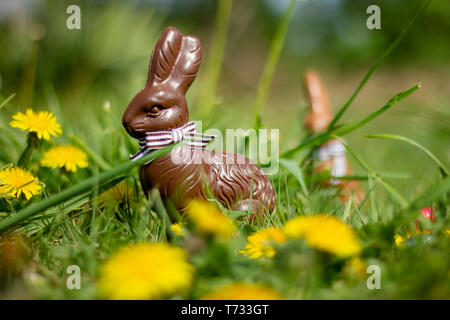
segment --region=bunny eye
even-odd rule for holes
[[[156,114],[160,112],[163,107],[160,105],[154,104],[156,105],[152,105],[147,108],[146,107],[146,112],[152,114]]]

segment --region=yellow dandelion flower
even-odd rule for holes
[[[64,167],[68,171],[75,172],[79,168],[84,168],[88,166],[88,159],[86,153],[76,147],[69,145],[61,145],[59,146],[55,146],[43,154],[43,157],[41,161],[41,165],[54,168],[60,167],[60,168]]]
[[[446,227],[444,229],[444,234],[448,236],[450,236],[450,228]]]
[[[37,195],[41,190],[41,186],[38,179],[31,173],[23,169],[16,167],[12,168],[7,168],[0,171],[0,196],[8,197],[12,197],[19,198],[23,194],[28,201],[33,195]]]
[[[267,257],[271,258],[275,256],[276,252],[275,248],[269,243],[273,242],[277,243],[281,243],[286,241],[286,236],[280,228],[272,227],[268,228],[259,230],[247,238],[248,242],[243,250],[238,251],[242,254],[248,256],[253,259],[255,259],[263,257]]]
[[[98,284],[100,294],[105,297],[112,299],[157,299],[167,297],[177,293],[190,287],[193,279],[193,267],[187,260],[187,256],[184,250],[165,243],[142,243],[122,248],[108,259],[100,268],[100,276]]]
[[[406,237],[401,236],[403,235],[397,234],[394,237],[394,241],[397,246],[401,246],[406,244],[405,242],[409,239],[415,235],[408,232],[406,232]],[[420,230],[419,232],[416,234],[420,234]]]
[[[226,285],[219,289],[215,291],[209,293],[205,295],[200,299],[204,300],[282,300],[283,296],[273,289],[264,285],[243,283],[236,282]]]
[[[171,229],[175,234],[176,235],[180,237],[184,235],[183,232],[182,227],[184,224],[180,222],[173,224],[170,226]]]
[[[345,224],[336,217],[323,214],[318,214],[318,215],[298,217],[292,219],[285,224],[284,230],[286,235],[290,238],[305,238],[306,242],[312,247],[334,254],[340,257],[348,257],[358,255],[362,249],[359,241],[353,229],[349,226]]]
[[[220,237],[227,238],[231,237],[235,230],[235,226],[231,220],[215,206],[205,201],[194,200],[189,203],[187,207],[187,212],[188,216],[193,222],[198,232],[204,234],[210,235],[214,235]]]
[[[400,246],[404,244],[405,240],[405,238],[398,234],[396,234],[394,238],[394,241],[397,246]]]
[[[284,233],[290,238],[294,239],[298,239],[304,237],[313,219],[311,216],[298,216],[286,222],[284,226]]]
[[[19,112],[13,115],[13,119],[10,123],[10,127],[18,128],[24,131],[35,132],[40,140],[41,139],[49,140],[51,135],[55,137],[63,133],[60,125],[52,113],[47,111],[40,111],[35,113],[32,109],[27,109],[25,113]]]
[[[101,208],[109,206],[115,209],[120,205],[132,199],[134,195],[133,188],[128,184],[124,182],[117,184],[111,188],[101,194],[97,197],[98,203]]]

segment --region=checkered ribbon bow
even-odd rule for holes
[[[145,137],[139,140],[140,150],[135,155],[130,155],[130,159],[134,161],[145,155],[150,151],[163,148],[172,144],[183,141],[185,146],[196,149],[204,149],[212,141],[217,137],[215,136],[195,132],[195,122],[189,122],[180,127],[165,131],[152,131],[146,132]]]

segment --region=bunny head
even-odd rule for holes
[[[201,46],[198,38],[188,35],[183,35],[177,28],[167,27],[160,37],[152,53],[147,80],[145,87],[135,95],[125,112],[122,119],[123,126],[132,137],[139,139],[145,136],[145,132],[151,131],[168,130],[179,127],[187,123],[189,114],[185,97],[185,93],[194,80],[199,69],[201,60]]]

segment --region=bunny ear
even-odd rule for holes
[[[318,114],[323,114],[327,116],[331,116],[331,111],[329,102],[327,92],[319,76],[316,72],[310,70],[310,71],[305,72],[304,78],[304,82],[307,98],[310,104],[311,112]]]
[[[147,82],[147,86],[152,86],[165,83],[171,85],[174,89],[179,90],[184,94],[187,90],[194,80],[199,69],[201,60],[201,47],[200,42],[196,37],[183,35],[180,31],[172,27],[167,27],[160,37],[152,53],[148,77]]]

